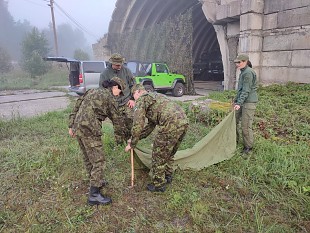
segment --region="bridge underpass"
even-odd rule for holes
[[[96,59],[108,59],[112,52],[121,52],[127,58],[131,59],[138,55],[144,59],[150,54],[156,54],[155,58],[160,59],[157,53],[167,55],[161,60],[170,62],[169,65],[180,70],[187,76],[199,81],[207,79],[208,59],[216,62],[220,56],[222,61],[217,65],[223,66],[224,74],[224,89],[235,89],[237,73],[233,61],[238,53],[247,53],[258,76],[260,84],[267,85],[273,83],[285,83],[289,82],[310,83],[310,42],[309,0],[304,1],[268,0],[181,0],[118,0],[110,24],[108,33],[98,43],[93,45],[94,54]],[[147,54],[143,54],[131,51],[142,44],[144,51],[149,50]],[[158,38],[156,33],[162,27],[163,31]],[[136,43],[131,43],[130,38],[136,39]],[[179,41],[171,35],[179,36]],[[116,40],[123,35],[123,40]],[[191,28],[187,25],[190,20]],[[133,36],[140,33],[140,37]],[[192,13],[189,18],[190,9]],[[131,44],[126,44],[127,40]],[[124,49],[120,48],[124,44]],[[126,50],[126,46],[131,48]]]
[[[101,47],[108,48],[103,59],[108,59],[110,54],[116,52],[120,52],[129,60],[139,60],[144,59],[148,55],[141,56],[138,51],[134,52],[119,47],[119,39],[120,35],[131,35],[140,33],[158,25],[167,22],[172,19],[185,14],[189,11],[191,12],[191,28],[189,37],[184,37],[182,42],[191,44],[187,47],[192,51],[184,51],[190,55],[190,61],[184,61],[185,57],[179,54],[173,58],[174,54],[170,54],[170,60],[166,58],[162,61],[168,61],[169,66],[175,70],[182,71],[183,62],[190,63],[190,72],[182,72],[187,76],[191,76],[195,82],[195,86],[199,86],[201,82],[210,81],[218,81],[219,84],[224,80],[223,67],[219,45],[213,25],[206,20],[200,1],[196,0],[158,0],[154,1],[150,0],[136,0],[132,1],[124,0],[118,0],[116,4],[116,8],[113,14],[106,40],[106,45]],[[132,42],[138,44],[123,47],[142,47],[145,39],[148,35],[145,34],[138,39]],[[152,46],[153,43],[162,43],[158,40],[153,40],[146,46]],[[178,45],[173,50],[179,50]],[[171,60],[179,60],[178,62]],[[155,59],[158,60],[157,56]],[[173,23],[178,24],[178,22]]]

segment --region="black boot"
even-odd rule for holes
[[[243,152],[245,154],[249,154],[252,150],[252,148],[248,147],[244,147]]]
[[[153,184],[148,184],[147,186],[147,190],[151,191],[152,192],[164,192],[166,190],[166,186],[164,185],[163,185],[159,187],[157,187]]]
[[[91,205],[106,205],[111,203],[112,201],[112,199],[108,197],[105,197],[101,195],[99,187],[90,186],[90,191],[88,199],[88,203]]]
[[[166,182],[167,184],[171,184],[172,182],[172,175],[167,175],[165,176]]]

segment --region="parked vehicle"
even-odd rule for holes
[[[186,80],[184,76],[180,74],[175,74],[170,72],[168,67],[165,63],[161,63],[153,62],[155,63],[136,61],[128,61],[127,66],[131,71],[135,77],[137,83],[142,83],[146,90],[154,91],[153,90],[163,93],[171,91],[173,95],[178,97],[182,96],[185,92],[185,86]]]
[[[100,75],[108,64],[104,61],[81,61],[74,59],[63,57],[45,57],[44,60],[47,61],[53,61],[66,63],[69,71],[69,77],[68,75],[70,85],[68,89],[73,92],[75,92],[80,95],[83,95],[87,90],[99,87],[99,83]]]

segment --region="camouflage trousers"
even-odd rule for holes
[[[253,131],[252,128],[254,117],[256,107],[256,103],[246,103],[237,111],[236,112],[236,126],[237,142],[239,142],[240,141],[239,124],[241,120],[241,126],[243,141],[244,147],[251,148],[253,147],[254,139]]]
[[[175,154],[187,131],[188,125],[183,125],[176,128],[172,131],[161,131],[160,129],[156,136],[153,144],[152,159],[152,164],[151,171],[153,184],[157,187],[163,186],[166,182],[165,176],[171,176],[173,172],[173,159]]]
[[[124,142],[127,143],[127,141],[131,136],[131,130],[133,123],[133,109],[128,107],[127,105],[124,105],[118,108],[118,110],[120,115],[118,116],[120,120],[114,123],[113,121],[114,126],[114,130],[115,140],[117,144],[123,144]]]
[[[81,151],[82,149],[84,164],[85,166],[90,179],[90,186],[99,187],[103,186],[102,185],[103,179],[103,169],[105,162],[104,154],[103,149],[103,145],[100,136],[92,137],[81,137],[77,136],[77,140],[79,144]]]

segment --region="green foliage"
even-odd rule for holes
[[[86,61],[90,60],[90,58],[88,54],[82,50],[80,49],[76,49],[74,52],[74,58],[81,61]]]
[[[28,72],[31,76],[32,77],[36,77],[36,76],[45,74],[48,71],[49,67],[49,63],[45,62],[42,58],[48,55],[49,50],[48,46],[48,42],[44,34],[40,32],[39,31],[38,29],[34,27],[30,33],[28,33],[22,43],[22,66],[26,72]]]
[[[1,24],[0,43],[0,47],[5,47],[6,50],[13,60],[15,61],[19,60],[20,56],[20,46],[23,36],[24,38],[25,33],[31,30],[30,26],[29,21],[25,20],[22,22],[14,19],[8,10],[8,1],[2,0],[0,0],[0,20]]]
[[[255,144],[252,156],[245,160],[240,155],[241,148],[236,149],[235,156],[228,160],[199,171],[175,170],[172,184],[168,185],[166,192],[157,194],[146,192],[146,185],[150,180],[147,170],[135,170],[135,187],[130,190],[130,155],[124,152],[124,146],[116,146],[113,135],[113,128],[107,120],[103,126],[103,138],[106,163],[104,169],[105,178],[109,181],[109,185],[102,190],[103,195],[112,196],[113,204],[109,206],[90,207],[86,204],[89,182],[83,164],[83,157],[76,140],[68,136],[67,121],[72,105],[66,111],[50,113],[30,119],[14,119],[10,121],[0,121],[0,161],[1,165],[0,188],[0,231],[5,232],[150,232],[184,232],[268,232],[272,233],[285,232],[308,232],[310,215],[309,177],[310,155],[309,137],[300,137],[297,142],[295,132],[302,127],[309,127],[309,122],[304,122],[309,112],[309,85],[288,84],[283,86],[273,85],[269,87],[259,88],[260,100],[255,121]],[[278,119],[285,123],[284,128],[290,126],[294,129],[279,140],[264,137],[258,125],[260,121],[269,122],[268,126],[276,132],[277,121],[268,121],[274,118],[275,111]],[[190,147],[211,130],[199,122],[191,122],[188,133],[181,145],[182,149]],[[224,102],[230,102],[229,94],[225,92],[211,94]],[[286,103],[290,105],[290,114],[287,114]],[[291,124],[290,118],[294,118],[294,125]],[[284,93],[294,94],[292,98]],[[188,104],[181,104],[185,109]]]
[[[31,78],[31,76],[23,71],[24,70],[16,69],[11,72],[4,74],[0,74],[0,90],[8,90],[31,89],[49,89],[53,86],[64,86],[68,85],[68,71],[66,67],[53,67],[49,72],[41,76],[36,77],[36,79]]]
[[[12,64],[12,60],[10,56],[6,50],[4,48],[0,47],[0,73],[7,73],[13,69]]]

